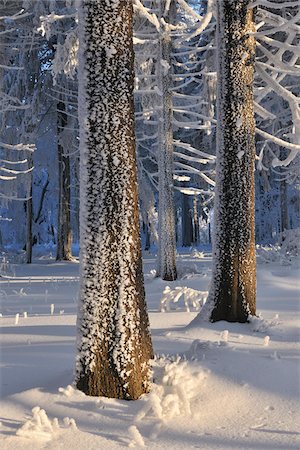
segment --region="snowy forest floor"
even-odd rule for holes
[[[2,349],[1,354],[1,375],[2,397],[0,412],[0,449],[94,450],[144,446],[155,449],[231,449],[284,450],[300,448],[298,396],[299,398],[299,333],[297,329],[297,313],[299,309],[299,265],[285,266],[272,262],[257,265],[258,289],[257,308],[262,317],[249,324],[232,324],[221,322],[191,329],[184,328],[195,317],[196,312],[186,312],[181,299],[170,312],[160,312],[160,303],[165,287],[187,287],[198,290],[207,290],[211,274],[211,255],[194,252],[178,255],[180,279],[172,283],[154,278],[155,257],[148,255],[144,257],[145,284],[154,346],[157,357],[153,365],[155,384],[152,393],[135,402],[88,397],[72,388],[75,347],[76,302],[79,266],[78,262],[58,263],[46,256],[35,260],[32,265],[17,265],[13,267],[14,274],[0,279]]]

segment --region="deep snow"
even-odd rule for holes
[[[79,262],[58,263],[48,258],[36,259],[32,265],[16,265],[10,268],[15,275],[0,279],[1,313],[1,376],[2,398],[0,414],[0,449],[89,449],[138,447],[177,449],[195,448],[206,449],[283,449],[300,449],[298,400],[299,392],[299,336],[297,317],[299,306],[299,265],[295,260],[292,266],[283,266],[276,262],[258,264],[258,311],[263,316],[249,324],[232,324],[221,322],[190,329],[185,327],[196,315],[191,304],[191,312],[186,312],[183,296],[172,305],[170,312],[160,312],[160,304],[165,288],[187,287],[194,290],[207,291],[211,274],[211,256],[207,253],[179,254],[178,267],[180,279],[175,282],[164,282],[154,277],[155,258],[149,254],[144,257],[145,284],[154,346],[158,358],[153,363],[155,384],[151,394],[135,402],[88,397],[72,388],[75,354],[75,320]]]

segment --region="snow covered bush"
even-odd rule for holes
[[[151,393],[144,397],[145,405],[139,412],[136,417],[136,421],[140,421],[146,416],[153,416],[163,422],[177,416],[185,415],[189,416],[192,415],[192,402],[198,396],[203,387],[203,383],[206,377],[206,372],[195,363],[190,361],[183,361],[179,356],[173,361],[165,357],[157,359],[153,364],[155,382],[153,385]]]
[[[251,316],[249,317],[249,321],[251,328],[253,332],[260,332],[265,333],[263,332],[268,332],[270,328],[277,326],[279,323],[279,317],[277,313],[272,320],[265,320],[260,313],[258,316]]]
[[[162,312],[171,311],[171,303],[178,303],[181,298],[183,299],[184,305],[187,312],[190,312],[190,306],[195,310],[199,310],[205,303],[208,295],[208,291],[200,291],[196,290],[186,287],[177,287],[173,290],[167,285],[163,292],[163,296],[160,301],[160,311]]]

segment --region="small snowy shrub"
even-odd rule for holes
[[[200,291],[196,290],[186,287],[177,287],[173,290],[167,285],[163,292],[163,296],[160,301],[160,311],[162,312],[171,311],[171,304],[178,303],[181,298],[183,299],[185,310],[189,313],[191,307],[195,310],[199,310],[205,303],[208,295],[208,291]]]
[[[253,332],[263,332],[261,333],[267,332],[270,328],[278,325],[279,323],[279,317],[277,313],[272,320],[264,320],[260,313],[258,316],[251,316],[249,317],[249,321],[251,328]]]
[[[206,377],[206,372],[201,369],[198,364],[190,361],[184,361],[179,357],[174,361],[163,357],[158,359],[154,363],[154,375],[155,383],[150,394],[145,397],[145,405],[136,416],[136,420],[140,421],[146,416],[152,416],[163,422],[176,416],[185,415],[189,416],[192,415],[192,403],[199,395],[203,387],[203,382]]]

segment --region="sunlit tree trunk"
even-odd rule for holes
[[[132,1],[118,0],[111,2],[104,0],[85,0],[79,9],[80,41],[79,76],[80,141],[81,239],[81,280],[78,319],[78,350],[76,383],[78,388],[89,395],[128,399],[136,399],[149,390],[149,360],[153,355],[144,290],[142,266],[138,206],[134,126],[133,84],[134,80],[132,30],[133,12]]]

